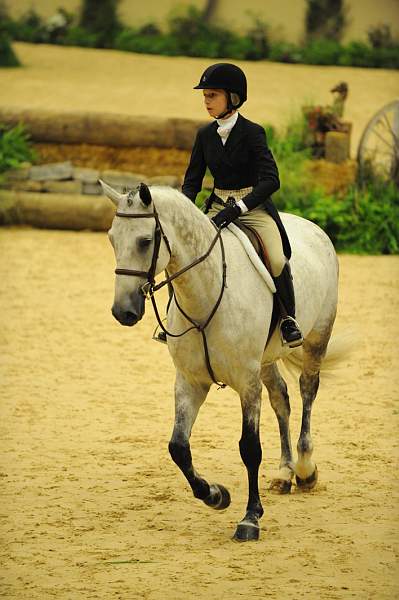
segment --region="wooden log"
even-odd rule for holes
[[[0,190],[0,225],[22,224],[42,228],[56,229],[79,230],[87,229],[95,231],[105,231],[110,228],[115,211],[115,207],[109,199],[103,196],[87,196],[75,194],[61,194],[26,192]]]
[[[47,110],[31,109],[21,109],[13,107],[0,107],[0,122],[8,126],[14,126],[21,122],[26,126],[33,142],[78,143],[83,143],[121,147],[153,147],[187,149],[191,149],[198,128],[207,122],[197,120],[145,117],[105,113],[71,112],[59,112]]]

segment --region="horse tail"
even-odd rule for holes
[[[355,334],[347,331],[332,335],[328,345],[326,354],[321,363],[320,372],[323,376],[332,376],[337,374],[337,371],[345,367],[346,363],[353,351],[356,345]],[[281,359],[282,362],[287,371],[296,379],[300,376],[303,366],[303,349],[300,347],[295,349]]]

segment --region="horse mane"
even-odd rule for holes
[[[162,218],[168,219],[174,228],[179,231],[179,235],[183,242],[192,248],[198,253],[205,251],[209,245],[211,240],[215,234],[215,229],[211,224],[209,218],[187,197],[177,189],[165,186],[151,186],[150,189],[154,204],[162,222]]]

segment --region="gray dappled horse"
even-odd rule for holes
[[[242,541],[259,539],[259,520],[263,513],[258,486],[258,472],[262,455],[259,433],[262,381],[266,387],[279,424],[281,444],[281,458],[278,475],[271,483],[271,489],[278,493],[289,493],[294,474],[298,488],[311,489],[317,482],[317,468],[312,459],[313,446],[310,431],[311,409],[319,386],[319,373],[331,334],[337,306],[338,266],[334,249],[327,235],[313,223],[291,214],[281,214],[292,246],[291,264],[296,294],[296,316],[304,336],[303,348],[292,349],[282,345],[277,327],[265,349],[273,306],[273,294],[249,259],[237,237],[228,228],[219,233],[212,222],[183,194],[171,188],[142,186],[122,195],[101,181],[105,193],[118,208],[108,235],[114,249],[117,263],[113,315],[122,325],[133,326],[144,316],[146,297],[151,297],[160,286],[155,285],[154,276],[164,271],[173,283],[174,295],[167,314],[168,348],[176,368],[175,395],[175,423],[168,451],[191,485],[194,496],[215,509],[225,509],[230,503],[229,491],[221,484],[210,484],[196,472],[192,463],[189,440],[197,414],[213,382],[221,382],[239,393],[242,409],[242,435],[239,443],[240,453],[248,472],[249,497],[245,516],[236,529],[234,539]],[[290,407],[286,384],[278,370],[276,362],[290,353],[299,357],[301,363],[300,388],[303,403],[302,424],[297,447],[297,461],[293,460],[289,426]]]

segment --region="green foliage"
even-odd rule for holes
[[[37,12],[32,8],[21,16],[17,21],[9,23],[9,32],[12,37],[17,40],[34,43],[44,43],[48,41],[48,36],[44,22]]]
[[[98,34],[87,31],[85,28],[78,26],[73,26],[68,29],[60,42],[64,45],[71,46],[88,47],[95,48],[100,46],[100,43]]]
[[[225,58],[240,60],[258,60],[267,59],[278,62],[323,65],[338,65],[394,69],[399,68],[399,43],[394,40],[387,25],[379,25],[368,30],[369,43],[354,41],[346,45],[340,45],[338,31],[344,25],[345,19],[327,12],[334,6],[341,11],[339,0],[309,0],[309,2],[322,20],[321,26],[311,31],[305,44],[297,45],[282,41],[270,43],[267,24],[257,18],[253,18],[253,24],[245,34],[241,35],[221,26],[217,26],[206,20],[202,11],[193,6],[173,13],[168,20],[168,32],[162,32],[154,22],[138,28],[127,28],[122,25],[117,15],[118,0],[85,0],[79,20],[63,9],[57,9],[65,18],[65,25],[54,29],[49,21],[45,21],[32,9],[16,21],[2,16],[2,4],[0,0],[0,18],[2,22],[2,30],[6,31],[12,39],[37,43],[52,43],[90,47],[104,47],[140,53],[215,58]],[[326,5],[328,10],[323,17],[319,9]]]
[[[338,252],[377,254],[399,254],[399,193],[395,184],[379,180],[370,173],[364,184],[354,183],[344,196],[329,195],[309,177],[305,164],[309,159],[309,151],[303,148],[303,132],[304,122],[301,117],[290,122],[284,133],[277,133],[275,129],[269,125],[265,126],[268,143],[275,157],[279,168],[281,184],[280,190],[273,195],[273,200],[279,210],[299,215],[318,224],[329,236]],[[211,190],[203,189],[197,197],[196,203],[202,209]]]
[[[83,0],[79,23],[79,27],[92,35],[96,36],[97,47],[112,48],[114,43],[115,37],[122,28],[117,15],[117,5],[120,0]]]
[[[12,67],[19,66],[20,63],[11,45],[11,41],[8,33],[0,29],[0,67]]]
[[[0,124],[0,173],[4,172],[10,169],[18,168],[20,164],[26,161],[32,161],[36,159],[35,154],[29,143],[29,136],[22,124],[18,124],[17,126],[8,129],[4,126]]]
[[[339,41],[347,22],[344,4],[344,0],[307,0],[307,9],[305,18],[306,28],[306,32],[308,40],[319,38],[336,41]]]
[[[329,236],[338,252],[381,254],[399,254],[399,196],[398,189],[393,182],[384,182],[371,175],[362,185],[356,183],[352,185],[344,196],[329,195],[314,182],[309,180],[305,167],[305,161],[309,158],[308,153],[301,144],[301,119],[289,125],[284,135],[278,135],[270,128],[266,126],[268,134],[268,142],[276,158],[280,173],[281,188],[273,198],[279,210],[296,214],[317,223]]]

